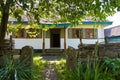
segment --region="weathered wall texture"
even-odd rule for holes
[[[110,43],[106,45],[104,44],[100,44],[97,46],[93,44],[91,45],[87,45],[79,46],[79,50],[78,51],[82,52],[80,53],[80,57],[87,57],[88,55],[92,57],[96,56],[97,54],[98,56],[98,57],[102,58],[107,57],[113,58],[120,57],[120,43]]]
[[[16,63],[18,61],[19,62],[23,62],[21,63],[26,64],[24,65],[31,68],[33,64],[33,56],[34,50],[33,52],[33,47],[29,46],[26,46],[24,47],[20,50],[0,50],[0,67],[3,66],[4,66],[4,62],[6,61],[6,57],[8,59],[13,59]]]

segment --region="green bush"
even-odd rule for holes
[[[70,80],[114,80],[113,76],[112,76],[110,72],[109,74],[109,72],[105,66],[106,65],[102,64],[98,61],[97,60],[95,61],[88,59],[89,60],[85,63],[84,64],[79,61],[78,64],[78,65],[74,71],[67,71],[70,73],[68,75],[70,76]]]
[[[1,69],[0,67],[0,80],[34,80],[34,78],[32,73],[32,69],[27,67],[26,65],[21,62],[18,61],[14,62],[13,58],[9,58],[6,56],[4,56],[4,65]]]
[[[88,58],[87,62],[85,63],[80,62],[82,61],[78,61],[78,63],[75,69],[71,71],[71,70],[66,69],[66,65],[65,61],[63,62],[60,61],[59,64],[56,64],[56,68],[58,72],[59,76],[60,79],[58,80],[69,80],[67,79],[72,80],[115,80],[114,76],[112,74],[108,68],[105,64],[106,63],[101,63],[100,61],[96,60],[92,60]]]
[[[105,65],[108,69],[110,73],[112,73],[115,79],[118,80],[118,77],[120,80],[119,74],[120,76],[120,58],[106,58],[105,61]]]

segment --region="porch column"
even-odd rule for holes
[[[64,26],[64,52],[66,52],[66,28]]]
[[[42,37],[43,40],[42,41],[42,53],[45,53],[45,31],[43,29],[42,34],[43,32]]]

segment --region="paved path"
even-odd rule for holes
[[[49,63],[47,68],[44,70],[43,69],[43,73],[42,76],[43,74],[42,80],[59,80],[58,77],[57,71],[55,69],[53,64],[49,62],[54,61],[58,61],[62,58],[59,56],[42,56],[42,59],[48,61],[48,63]]]
[[[43,61],[44,60],[51,61],[59,61],[61,58],[61,56],[42,56]]]
[[[49,64],[49,67],[47,68],[43,71],[43,75],[42,80],[58,80],[58,76],[57,73],[52,64]]]

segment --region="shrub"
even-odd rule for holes
[[[26,65],[21,62],[17,61],[18,62],[14,62],[13,58],[9,58],[4,55],[4,64],[5,64],[0,70],[0,80],[34,80],[33,74],[32,73],[32,69],[27,67]]]
[[[112,76],[112,72],[111,74],[110,72],[106,66],[105,63],[100,63],[100,61],[96,60],[92,60],[88,58],[86,63],[84,63],[79,60],[75,69],[73,70],[68,70],[66,67],[65,63],[60,64],[62,63],[60,63],[58,66],[60,67],[56,67],[60,76],[59,75],[60,79],[61,80],[69,80],[67,79],[72,80],[115,80],[113,74]]]
[[[112,58],[114,59],[110,58],[106,58],[105,61],[105,66],[108,68],[109,72],[113,74],[113,75],[116,80],[120,79],[119,74],[120,76],[120,58]]]

